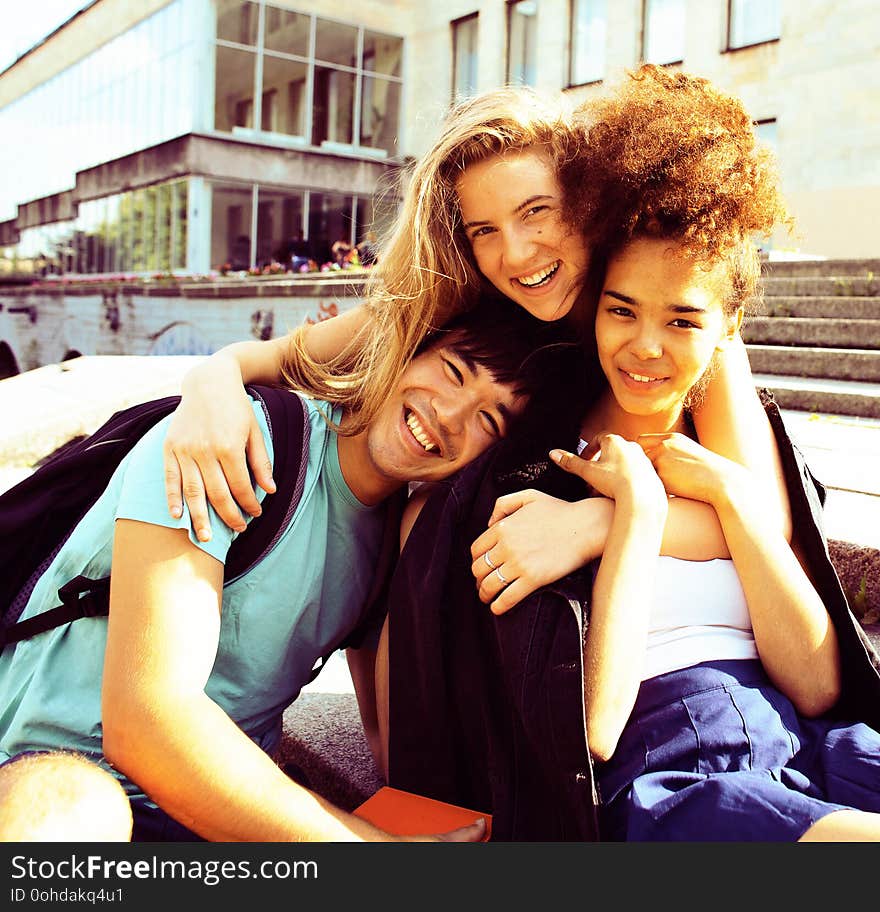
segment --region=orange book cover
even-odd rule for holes
[[[482,817],[486,820],[486,832],[482,841],[488,841],[491,834],[491,815],[483,813],[391,787],[384,786],[352,812],[355,815],[394,835],[423,835],[443,833],[469,824]]]

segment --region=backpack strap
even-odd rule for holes
[[[246,531],[233,542],[226,561],[224,575],[224,587],[238,579],[259,562],[273,549],[290,522],[304,491],[310,438],[306,404],[301,396],[286,389],[252,386],[248,386],[246,391],[262,405],[273,443],[274,457],[273,475],[277,480],[276,493],[266,495],[262,502],[262,514],[250,521]]]
[[[246,389],[263,407],[273,440],[274,460],[273,475],[279,480],[276,492],[263,498],[261,515],[251,520],[245,533],[240,534],[231,545],[224,570],[224,586],[240,578],[265,557],[275,546],[292,518],[303,492],[308,461],[309,429],[305,401],[298,395],[282,389],[250,386]],[[0,630],[0,649],[81,617],[106,616],[109,612],[110,576],[95,579],[80,575],[71,580],[58,590],[61,605]]]

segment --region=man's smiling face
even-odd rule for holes
[[[487,368],[462,354],[451,343],[432,346],[413,359],[402,375],[393,393],[383,405],[355,445],[359,455],[349,463],[352,471],[348,471],[341,452],[347,448],[346,438],[340,438],[340,454],[347,480],[356,494],[366,502],[374,502],[408,481],[436,481],[448,477],[478,456],[505,434],[509,424],[526,406],[526,397],[518,393],[512,384],[497,381]]]

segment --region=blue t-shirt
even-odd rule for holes
[[[383,508],[362,505],[345,482],[338,460],[337,437],[318,410],[327,405],[306,399],[311,432],[305,486],[295,514],[274,549],[259,564],[223,589],[219,650],[205,691],[247,734],[268,751],[277,746],[282,713],[307,682],[316,659],[327,652],[356,624],[376,566],[384,519]],[[0,655],[0,762],[25,750],[80,750],[105,765],[102,754],[101,687],[107,618],[82,618],[6,648]],[[152,429],[121,463],[103,495],[86,514],[35,587],[22,616],[27,618],[59,604],[57,588],[79,574],[97,578],[109,574],[115,518],[125,518],[172,528],[188,528],[191,542],[222,562],[235,535],[211,510],[212,541],[197,541],[187,513],[175,520],[168,513],[164,489],[162,445],[169,418]],[[254,402],[254,409],[272,458],[271,440],[262,408]],[[131,794],[140,792],[132,783],[122,780]]]

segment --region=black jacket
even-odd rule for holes
[[[391,582],[389,595],[390,637],[390,713],[389,784],[493,814],[493,839],[538,841],[599,840],[598,797],[587,743],[583,691],[582,646],[596,562],[537,592],[498,618],[477,597],[471,568],[470,544],[483,532],[497,496],[513,488],[535,487],[571,499],[584,494],[582,484],[539,457],[552,445],[574,446],[577,430],[571,426],[556,440],[529,438],[528,451],[496,450],[486,454],[431,494],[411,532]],[[862,720],[880,729],[880,661],[850,609],[829,557],[821,522],[825,492],[790,439],[774,402],[765,403],[782,455],[795,529],[837,632],[842,655],[843,691],[833,716]]]

